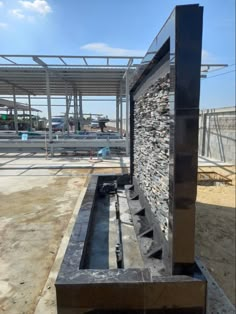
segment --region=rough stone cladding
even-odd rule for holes
[[[160,78],[154,83],[135,101],[134,118],[134,175],[138,180],[140,186],[153,211],[158,219],[163,232],[167,238],[168,230],[168,217],[169,207],[168,203],[169,195],[169,153],[170,131],[170,116],[169,99],[170,81],[168,73],[165,77]]]

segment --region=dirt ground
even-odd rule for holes
[[[198,171],[213,171],[226,177],[232,180],[233,185],[221,186],[198,186],[196,221],[196,253],[207,267],[217,282],[224,291],[232,303],[235,304],[235,219],[235,167],[200,167]]]
[[[71,218],[79,196],[87,185],[89,179],[87,175],[97,173],[121,172],[120,168],[115,170],[109,169],[82,169],[78,170],[64,169],[60,171],[60,176],[50,175],[50,169],[43,175],[0,177],[0,236],[1,240],[0,245],[0,313],[19,314],[33,314],[42,295],[49,292],[45,305],[36,313],[56,313],[54,283],[52,278],[47,281],[64,234]],[[196,225],[196,253],[206,265],[232,302],[235,303],[234,293],[235,289],[235,184],[235,167],[214,168],[215,171],[233,179],[234,186],[198,186]],[[213,171],[213,167],[201,167],[199,171]]]
[[[0,312],[21,314],[26,313],[33,313],[40,292],[44,285],[54,260],[64,232],[81,189],[86,182],[86,178],[52,177],[48,176],[38,177],[20,177],[14,176],[4,184],[4,179],[1,180],[1,192],[0,196],[1,200],[0,206],[1,220],[0,236],[1,240],[0,249],[1,253],[0,274]]]
[[[0,261],[0,313],[15,314],[29,314],[34,313],[37,304],[39,300],[50,272],[69,221],[81,192],[87,186],[89,179],[88,175],[90,174],[111,172],[111,169],[62,169],[59,176],[55,176],[55,170],[42,169],[37,171],[32,175],[26,176],[22,175],[4,176],[0,176],[0,240],[0,250],[1,254]],[[120,173],[122,169],[118,168],[113,170],[114,173]],[[48,285],[46,289],[55,289],[53,285]],[[53,307],[55,308],[55,300],[51,300]]]

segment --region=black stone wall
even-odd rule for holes
[[[168,234],[168,221],[169,207],[168,203],[169,195],[169,156],[170,134],[170,110],[169,101],[170,81],[169,74],[154,82],[143,94],[136,99],[134,107],[134,174],[143,192],[151,207],[151,209],[157,217],[160,223],[160,226],[166,238]]]

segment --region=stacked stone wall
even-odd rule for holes
[[[168,217],[169,207],[168,203],[169,195],[169,153],[170,131],[170,118],[169,97],[170,83],[169,74],[164,77],[159,79],[154,83],[140,96],[136,99],[134,108],[134,175],[139,183],[141,189],[143,190],[144,194],[150,205],[152,210],[155,214],[160,222],[161,227],[166,236],[168,232]]]

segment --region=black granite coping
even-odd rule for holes
[[[89,226],[91,221],[92,213],[93,208],[96,197],[97,190],[98,176],[91,176],[88,186],[87,190],[84,197],[73,228],[71,236],[69,241],[59,273],[56,282],[56,284],[76,274],[82,268],[83,262],[83,258],[86,252],[85,251],[86,243],[88,236]]]
[[[74,284],[61,284],[57,285],[57,301],[59,309],[70,308],[84,309],[88,308],[92,309],[115,310],[126,310],[129,314],[129,310],[146,309],[144,310],[159,309],[187,309],[198,308],[199,313],[205,313],[205,307],[206,283],[200,280],[182,280],[182,282],[179,277],[174,280],[163,279],[155,282],[121,282],[117,281],[109,282],[80,283]],[[192,314],[196,312],[188,312]]]
[[[97,284],[126,283],[126,284],[130,283],[151,282],[151,274],[149,269],[105,269],[107,270],[101,269],[96,270],[92,269],[78,269],[77,273],[73,273],[65,278],[62,277],[57,280],[57,285],[64,284],[77,284],[81,285],[92,284],[90,285]]]

